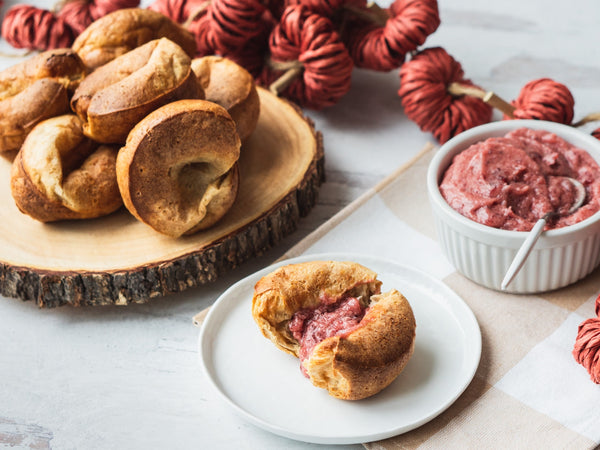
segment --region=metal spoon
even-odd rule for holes
[[[561,213],[554,211],[550,211],[538,220],[521,246],[509,267],[501,284],[501,289],[505,290],[520,270],[531,252],[535,244],[542,233],[548,219]],[[579,181],[569,177],[561,177],[570,181],[577,191],[575,200],[568,211],[566,215],[573,213],[582,205],[585,200],[586,194],[585,187]]]

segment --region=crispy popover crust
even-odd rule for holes
[[[163,106],[143,119],[130,133],[125,146],[120,150],[117,160],[117,178],[124,204],[133,215],[159,232],[174,237],[190,234],[213,225],[228,211],[237,195],[239,175],[237,165],[241,144],[235,128],[235,124],[225,109],[214,103],[202,100],[181,100]]]
[[[254,79],[248,71],[231,60],[218,56],[212,55],[193,59],[191,65],[204,91],[206,100],[214,102],[224,107],[235,121],[240,138],[243,142],[250,136],[256,127],[260,112],[260,101]]]
[[[312,382],[317,386],[327,389],[332,396],[343,399],[356,400],[372,396],[386,387],[401,373],[412,355],[414,347],[416,324],[412,310],[406,298],[395,289],[385,293],[371,297],[368,310],[361,322],[361,326],[347,336],[336,336],[326,339],[316,346],[309,359],[303,363]]]
[[[191,59],[196,53],[196,43],[193,34],[164,15],[150,9],[134,8],[127,8],[114,11],[96,20],[81,33],[75,40],[72,46],[88,68],[95,69],[132,50],[150,41],[164,37],[179,45]]]
[[[68,219],[81,219],[103,216],[116,210],[123,204],[117,186],[115,165],[118,148],[114,146],[98,145],[83,135],[81,121],[74,115],[63,115],[42,121],[29,134],[13,163],[11,171],[11,191],[18,209],[39,221],[46,222]]]
[[[284,266],[262,278],[256,283],[252,305],[252,314],[262,333],[283,351],[298,356],[300,345],[288,328],[288,324],[295,312],[306,308],[313,309],[325,303],[333,303],[348,297],[357,297],[368,309],[359,326],[348,334],[326,338],[315,347],[303,364],[313,384],[326,389],[331,395],[341,399],[354,400],[374,395],[390,384],[404,368],[413,353],[416,323],[410,305],[404,296],[395,290],[379,295],[381,283],[376,273],[361,265],[353,262],[314,261]]]
[[[84,123],[84,134],[99,142],[124,144],[130,130],[145,116],[162,105],[179,99],[192,98],[204,98],[204,93],[191,68],[191,60],[179,46],[165,38],[161,38],[147,43],[125,54],[98,68],[84,79],[75,92],[71,101],[71,107]]]
[[[85,68],[82,62],[75,52],[69,49],[56,49],[40,53],[22,62],[8,68],[0,72],[0,153],[15,152],[19,149],[27,135],[36,124],[48,118],[70,112],[69,101],[70,95],[85,75]]]

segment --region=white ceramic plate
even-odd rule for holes
[[[422,272],[384,260],[361,255],[333,254],[308,255],[278,263],[241,280],[224,292],[212,307],[201,328],[199,343],[201,362],[210,381],[226,401],[247,420],[275,434],[302,441],[325,444],[345,444],[369,442],[401,434],[422,425],[438,415],[454,402],[469,384],[479,363],[481,348],[481,336],[478,324],[472,312],[460,297],[441,282]],[[301,373],[298,359],[279,350],[261,334],[251,315],[251,303],[255,282],[280,265],[311,260],[356,261],[377,272],[384,292],[396,287],[409,300],[415,315],[417,326],[414,354],[405,369],[391,385],[373,397],[355,402],[334,399],[325,390],[313,386]]]

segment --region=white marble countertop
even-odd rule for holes
[[[405,117],[397,93],[399,82],[397,71],[382,73],[354,70],[352,91],[333,107],[320,112],[306,111],[324,136],[327,180],[321,189],[317,207],[300,222],[298,230],[265,255],[224,276],[216,283],[141,305],[124,307],[38,309],[34,303],[2,298],[0,304],[0,447],[35,448],[128,448],[207,448],[272,449],[321,447],[275,436],[239,419],[210,387],[200,368],[197,351],[198,329],[191,324],[193,315],[212,304],[229,285],[272,262],[303,237],[417,153],[432,138]],[[501,2],[480,2],[473,0],[439,0],[441,25],[424,46],[442,46],[462,64],[467,77],[477,84],[512,101],[524,84],[533,79],[548,77],[567,85],[575,97],[575,119],[600,110],[600,55],[598,23],[600,4],[597,0],[556,1],[540,0],[508,0]],[[5,2],[4,10],[13,3]]]

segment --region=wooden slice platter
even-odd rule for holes
[[[321,135],[295,105],[259,88],[261,112],[256,131],[242,147],[240,159],[240,189],[235,204],[222,220],[212,228],[188,237],[172,238],[160,234],[134,218],[124,208],[116,213],[99,219],[42,224],[19,212],[9,191],[10,161],[0,160],[0,226],[0,293],[4,296],[36,301],[39,306],[128,304],[145,302],[152,298],[176,292],[215,280],[220,274],[265,251],[295,229],[299,218],[307,214],[315,203],[319,187],[324,180],[324,157]]]

